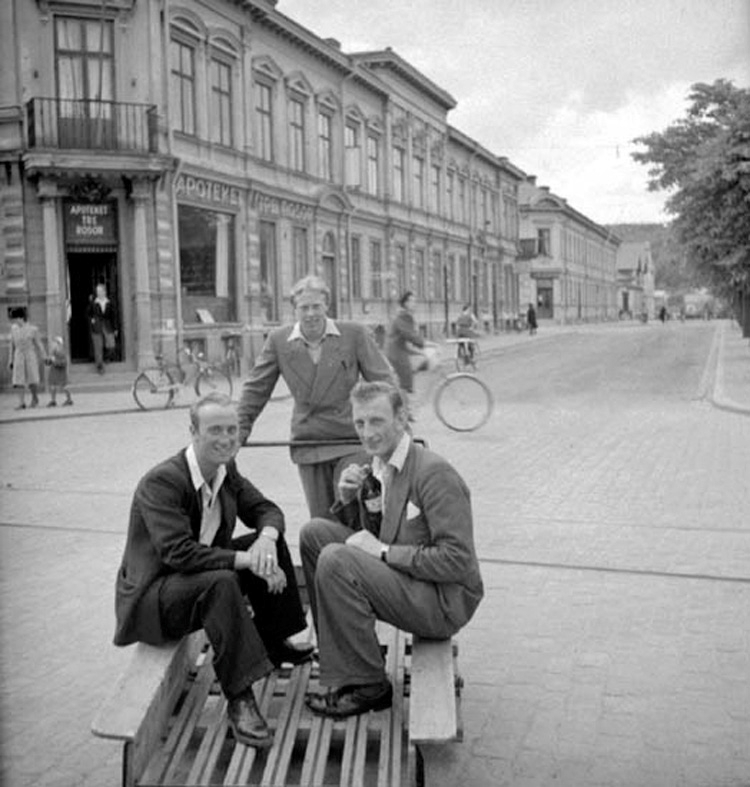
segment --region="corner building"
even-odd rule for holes
[[[322,39],[287,17],[268,0],[65,0],[9,0],[0,11],[0,160],[0,249],[5,263],[0,274],[0,297],[6,306],[25,305],[46,336],[66,336],[72,362],[87,370],[91,359],[86,317],[88,299],[98,281],[106,283],[119,320],[116,359],[126,370],[147,366],[159,352],[171,360],[185,341],[219,361],[230,342],[240,346],[243,371],[251,364],[267,330],[293,316],[288,296],[292,283],[306,273],[320,273],[333,291],[332,315],[377,326],[387,323],[403,290],[416,293],[416,318],[426,335],[449,330],[463,303],[470,302],[489,330],[503,325],[503,314],[520,309],[516,264],[519,233],[518,189],[525,173],[447,123],[455,99],[391,50],[345,54],[336,40]],[[10,333],[3,309],[4,339]]]

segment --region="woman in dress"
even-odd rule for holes
[[[11,326],[11,348],[9,365],[12,371],[12,385],[18,389],[19,403],[16,409],[26,409],[25,397],[26,387],[31,393],[31,408],[35,407],[39,404],[38,393],[38,387],[40,383],[40,363],[46,362],[46,353],[40,339],[37,327],[27,322],[27,307],[15,307],[10,310]]]

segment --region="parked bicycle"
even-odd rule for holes
[[[494,408],[494,399],[488,386],[474,374],[466,371],[446,373],[440,360],[439,348],[434,343],[426,346],[432,359],[427,366],[419,366],[418,370],[424,370],[431,376],[426,393],[418,398],[421,402],[428,401],[431,396],[436,416],[445,426],[454,431],[465,432],[477,430],[488,421]]]
[[[189,365],[187,370],[180,364],[179,355],[176,364],[166,363],[162,355],[156,355],[157,366],[144,369],[136,377],[132,386],[132,395],[139,408],[146,410],[161,408],[165,409],[173,405],[181,390],[190,386],[198,397],[216,391],[231,396],[233,388],[231,377],[219,366],[204,359],[201,353],[196,353],[186,345],[181,351],[187,358]]]

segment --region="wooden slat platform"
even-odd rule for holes
[[[199,657],[166,728],[160,748],[152,755],[137,783],[143,787],[161,785],[261,785],[268,787],[287,785],[352,785],[390,787],[409,784],[414,765],[407,738],[408,682],[407,676],[411,654],[409,638],[391,627],[383,627],[380,632],[386,651],[386,667],[394,688],[394,701],[392,709],[339,721],[321,718],[311,714],[304,704],[305,693],[319,690],[317,663],[313,662],[290,669],[277,670],[255,685],[256,698],[274,733],[274,744],[268,749],[255,749],[236,743],[229,730],[226,718],[226,703],[214,679],[210,650],[206,648]]]

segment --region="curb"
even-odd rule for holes
[[[716,408],[728,412],[745,415],[750,415],[750,407],[742,405],[727,397],[725,392],[724,383],[724,372],[725,338],[727,326],[727,322],[723,321],[718,329],[719,337],[713,389],[710,398],[710,402]]]

